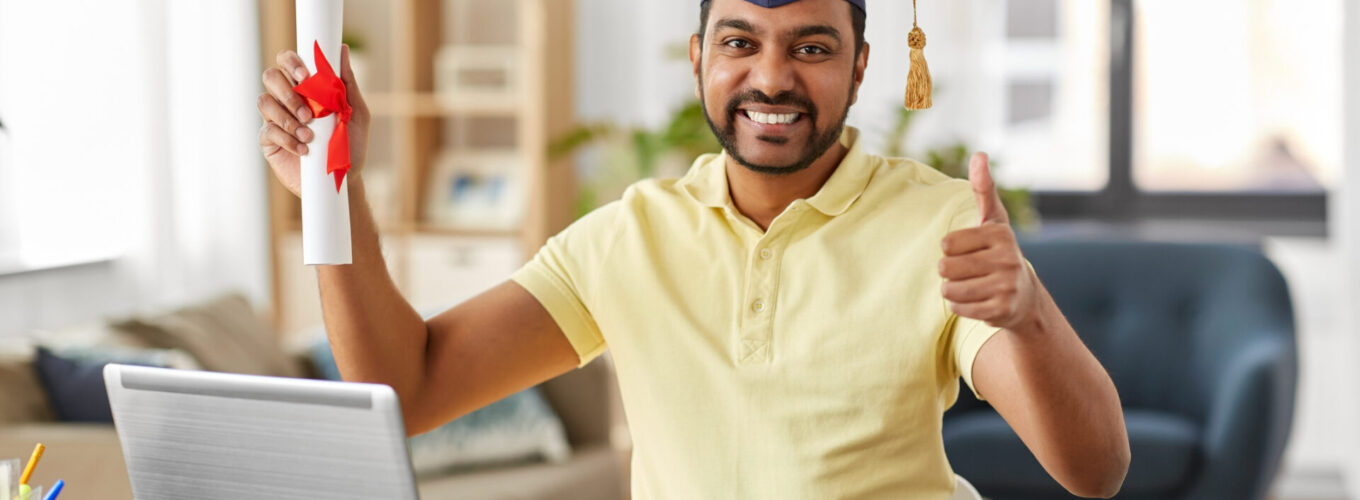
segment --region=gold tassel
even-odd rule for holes
[[[916,2],[913,0],[913,27],[908,37],[911,63],[905,95],[905,108],[913,110],[926,109],[932,107],[932,85],[930,73],[923,52],[926,42],[925,32],[916,25]]]

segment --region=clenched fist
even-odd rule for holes
[[[981,219],[979,226],[952,232],[942,240],[943,257],[939,264],[939,272],[944,281],[942,292],[952,311],[961,316],[981,320],[993,326],[1015,330],[1037,314],[1036,300],[1038,282],[1023,257],[990,173],[987,155],[977,152],[970,161],[970,179]]]
[[[306,154],[315,135],[306,125],[313,120],[312,113],[304,98],[293,89],[297,83],[308,77],[309,73],[301,58],[294,51],[286,50],[279,53],[276,58],[278,66],[267,69],[263,74],[264,93],[259,96],[257,106],[264,121],[259,138],[262,152],[279,182],[295,195],[301,195],[299,157]],[[370,120],[369,111],[354,79],[347,46],[341,46],[340,73],[353,113],[348,129],[349,135],[351,166],[350,176],[355,179],[365,157]]]

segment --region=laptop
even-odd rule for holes
[[[399,402],[389,386],[190,371],[110,364],[104,368],[105,381],[135,500],[187,499],[230,500],[256,499],[418,499]]]

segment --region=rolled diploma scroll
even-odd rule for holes
[[[305,265],[331,265],[352,264],[352,259],[348,191],[348,175],[337,193],[333,175],[327,173],[328,146],[338,118],[334,114],[316,119],[309,125],[315,136],[308,144],[308,153],[300,158],[301,176],[301,200],[303,232],[303,256]],[[343,70],[340,59],[343,10],[343,0],[296,0],[297,52],[312,75],[318,70],[314,59],[314,42],[319,44],[325,56],[339,76]]]

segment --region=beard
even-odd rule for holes
[[[815,104],[805,96],[786,91],[777,94],[772,98],[759,90],[749,89],[731,98],[725,107],[726,125],[720,128],[713,120],[706,105],[706,94],[700,81],[701,103],[707,123],[723,148],[740,165],[754,172],[767,175],[789,175],[808,168],[839,140],[850,108],[849,103],[842,111],[835,125],[825,130],[819,130],[817,126],[818,110]],[[758,164],[748,160],[737,146],[736,127],[737,114],[741,105],[755,103],[776,106],[796,106],[805,110],[810,124],[809,140],[799,158],[790,164],[782,165]],[[782,145],[789,141],[788,137],[758,136],[757,139],[770,143]]]

